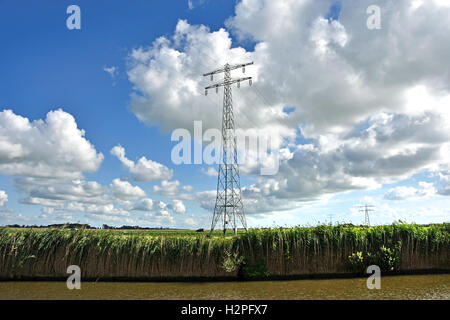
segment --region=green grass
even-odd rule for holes
[[[200,233],[190,230],[124,230],[68,229],[63,228],[43,229],[0,228],[0,276],[4,278],[19,278],[23,276],[63,276],[68,265],[75,264],[81,267],[83,275],[89,277],[168,277],[203,276],[208,277],[248,275],[287,275],[321,273],[343,273],[363,269],[367,263],[376,261],[390,270],[427,269],[435,268],[450,269],[449,263],[450,223],[426,226],[398,223],[391,225],[371,227],[355,226],[328,226],[262,229],[252,229],[247,233],[241,229],[236,237],[230,232],[224,238],[221,231],[216,231],[211,237],[207,231]]]

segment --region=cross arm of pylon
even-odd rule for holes
[[[216,70],[203,74],[203,76],[213,75],[216,74],[224,72],[228,69],[229,71],[234,70],[239,68],[243,68],[243,72],[245,70],[245,66],[251,65],[253,64],[253,60],[252,62],[246,63],[229,65],[226,67],[220,68]]]
[[[225,81],[216,83],[211,85],[207,87],[204,88],[206,89],[217,88],[222,86],[229,85],[236,83],[242,82],[243,81],[250,80],[253,78],[251,77],[243,77],[241,78],[236,78],[232,79],[229,81]],[[251,82],[250,83],[251,85]]]
[[[359,212],[372,212],[376,210],[374,210],[375,206],[371,205],[358,205],[357,207],[359,208]]]

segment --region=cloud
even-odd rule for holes
[[[4,205],[8,200],[8,196],[6,192],[2,190],[0,190],[0,207]]]
[[[432,196],[436,194],[436,189],[432,183],[423,182],[419,182],[418,188],[404,186],[400,186],[395,188],[391,188],[384,196],[385,199],[392,200],[404,200],[412,198],[424,197],[428,197]]]
[[[183,187],[182,185],[182,190],[186,192],[192,192],[193,188],[193,186],[188,185],[184,185]]]
[[[156,214],[158,216],[162,217],[166,216],[170,216],[169,209],[167,205],[167,204],[162,201],[158,201],[155,206]]]
[[[181,200],[174,200],[169,205],[161,201],[148,198],[145,192],[141,188],[121,179],[114,179],[109,186],[104,186],[95,181],[75,180],[70,181],[64,180],[52,180],[39,178],[21,178],[16,180],[16,186],[20,192],[26,196],[20,199],[20,203],[42,206],[40,218],[49,221],[56,221],[63,220],[73,213],[83,213],[88,219],[92,219],[96,222],[121,224],[142,223],[173,224],[174,220],[172,213],[180,214],[185,212],[185,206]]]
[[[171,131],[177,128],[191,128],[194,120],[203,120],[203,128],[220,128],[220,121],[219,110],[211,106],[211,101],[203,95],[205,81],[201,75],[209,69],[217,67],[206,60],[203,51],[207,51],[209,55],[225,58],[224,55],[233,54],[235,58],[241,57],[245,50],[241,48],[235,48],[230,50],[231,40],[228,33],[223,29],[210,33],[208,28],[204,26],[192,26],[183,20],[179,20],[172,41],[162,37],[157,39],[150,48],[137,48],[130,53],[130,67],[128,71],[128,77],[136,89],[132,97],[131,109],[140,120],[150,125],[158,125],[165,131]],[[177,46],[181,47],[182,51],[177,50]]]
[[[206,0],[188,0],[188,6],[189,10],[192,10],[196,8],[194,7],[197,7],[205,3]]]
[[[195,201],[203,208],[210,212],[215,209],[214,208],[216,196],[216,190],[208,190],[206,191],[202,191],[195,193],[194,198]]]
[[[31,122],[28,118],[17,115],[11,110],[4,110],[0,112],[0,173],[5,175],[50,178],[81,178],[84,172],[96,172],[103,160],[103,155],[97,152],[92,144],[86,139],[84,130],[78,128],[74,118],[70,114],[60,109],[48,112],[45,120],[36,120]]]
[[[446,186],[438,190],[438,194],[445,196],[450,196],[450,186]]]
[[[42,178],[23,177],[15,179],[15,184],[17,189],[22,196],[18,201],[25,204],[44,206],[45,214],[68,212],[79,212],[93,214],[107,214],[127,216],[129,213],[126,207],[128,201],[145,197],[145,193],[142,189],[132,186],[127,182],[115,178],[109,187],[102,185],[95,181],[89,181],[77,179],[73,180],[52,179]]]
[[[106,66],[102,69],[106,72],[112,77],[110,78],[114,78],[117,72],[117,68],[115,66],[107,67]]]
[[[52,207],[42,207],[41,212],[41,213],[38,218],[47,221],[48,224],[53,223],[68,222],[73,221],[74,218],[73,215],[67,213],[63,211],[56,209]]]
[[[212,167],[208,167],[207,171],[206,169],[205,171],[202,167],[202,171],[205,175],[213,177],[217,177],[218,173],[216,169]]]
[[[122,146],[118,145],[111,149],[111,154],[117,157],[128,170],[129,170],[133,177],[133,180],[138,181],[146,181],[165,180],[169,179],[173,176],[173,172],[174,171],[159,163],[146,158],[142,156],[136,163],[128,159],[125,154],[125,150]]]
[[[119,208],[118,208],[113,204],[111,203],[109,204],[100,205],[96,204],[82,204],[80,207],[76,206],[72,208],[68,205],[68,210],[79,211],[77,210],[91,214],[105,216],[113,215],[120,216],[130,216],[130,213],[126,210]]]
[[[143,199],[138,202],[136,202],[132,208],[132,210],[141,211],[152,211],[154,208],[154,202],[153,200],[149,198],[144,198],[146,199]]]
[[[184,204],[181,200],[174,199],[173,201],[172,199],[172,205],[171,203],[170,207],[175,213],[182,214],[186,212],[186,208]]]
[[[19,191],[28,195],[28,198],[22,200],[23,203],[33,203],[33,199],[44,199],[52,201],[82,201],[88,203],[101,203],[109,200],[105,196],[108,192],[107,188],[94,181],[87,181],[78,179],[69,181],[63,180],[50,179],[34,178],[28,177],[26,178],[20,178],[16,179],[15,184]]]
[[[111,185],[111,189],[114,196],[115,197],[121,200],[135,200],[140,199],[146,197],[146,193],[139,187],[137,186],[133,186],[127,181],[123,181],[119,179],[114,179]]]
[[[190,226],[195,227],[193,226],[198,226],[198,222],[193,218],[186,218],[185,220],[184,218],[184,223]]]
[[[73,212],[98,212],[101,207],[105,208],[109,207],[113,204],[121,201],[121,199],[114,196],[111,190],[114,184],[111,184],[111,189],[106,186],[102,186],[97,181],[75,180],[62,180],[35,178],[28,177],[24,178],[19,178],[15,180],[16,187],[22,196],[19,200],[22,204],[41,205],[45,207],[51,207],[60,210],[65,210]],[[104,211],[112,212],[111,208]],[[117,195],[122,196],[122,194]]]
[[[179,188],[181,183],[177,180],[172,181],[162,180],[160,186],[157,185],[153,186],[153,193],[163,195],[170,198],[176,197],[180,193]]]

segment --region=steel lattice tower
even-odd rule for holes
[[[218,173],[217,192],[210,233],[212,233],[220,219],[223,226],[223,232],[225,236],[228,225],[234,230],[234,234],[237,234],[237,216],[245,230],[247,230],[246,218],[245,217],[240,184],[239,166],[237,160],[237,153],[234,116],[233,109],[232,90],[231,85],[237,83],[238,89],[240,86],[240,82],[248,80],[251,86],[251,77],[237,78],[231,79],[231,70],[241,68],[245,73],[245,66],[253,64],[253,62],[248,63],[231,65],[227,63],[223,68],[205,74],[202,76],[210,76],[213,81],[213,74],[224,73],[224,81],[214,84],[205,88],[205,96],[209,89],[215,88],[217,93],[219,87],[224,86],[224,91],[222,121],[222,158],[219,167]]]
[[[365,224],[366,226],[370,226],[369,212],[374,211],[374,206],[372,205],[366,205],[368,204],[360,206],[359,205],[360,210],[358,211],[366,213],[365,214]]]

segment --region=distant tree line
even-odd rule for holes
[[[39,225],[20,225],[18,224],[6,225],[6,227],[13,228],[64,228],[74,229],[77,228],[96,229],[98,228],[93,227],[88,224],[70,223],[62,223],[64,224],[59,224]]]
[[[111,226],[104,224],[102,225],[102,229],[112,229],[117,230],[121,229],[128,230],[166,230],[171,228],[155,227],[146,227],[134,226],[130,226],[124,225],[120,227]]]
[[[62,228],[75,229],[79,228],[92,229],[100,229],[123,230],[166,230],[171,228],[155,227],[150,227],[130,226],[124,225],[120,227],[110,226],[104,223],[101,228],[93,227],[88,224],[72,223],[64,223],[62,224],[37,225],[23,225],[15,224],[7,225],[4,227],[15,228]]]

